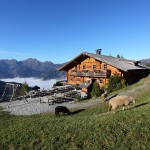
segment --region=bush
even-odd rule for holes
[[[77,101],[82,101],[81,96],[82,95],[77,95],[76,98]]]
[[[32,90],[39,91],[40,89],[40,87],[36,85],[36,86],[33,87]]]
[[[73,88],[74,86],[74,89],[79,90],[80,89],[79,84],[74,84]]]
[[[111,76],[110,77],[108,81],[108,84],[105,86],[107,91],[112,92],[116,90],[118,90],[124,87],[125,87],[125,80],[121,78],[121,75],[120,77],[117,73]]]
[[[60,86],[64,85],[60,82],[56,82],[53,86],[53,87],[56,86]]]
[[[24,94],[29,91],[29,87],[27,83],[26,82],[22,85],[21,92],[23,94]]]
[[[91,97],[97,97],[101,96],[102,92],[100,88],[98,83],[95,81],[92,88]]]

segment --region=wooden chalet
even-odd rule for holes
[[[67,73],[67,82],[70,84],[79,84],[88,83],[92,84],[95,80],[96,81],[99,83],[100,87],[102,87],[107,83],[110,76],[116,73],[121,76],[125,80],[127,84],[132,84],[136,82],[140,79],[148,75],[148,68],[139,64],[141,63],[138,61],[127,60],[122,58],[118,58],[110,56],[101,55],[101,49],[97,49],[99,50],[96,50],[96,54],[85,52],[82,53],[60,68],[59,70],[68,72]]]

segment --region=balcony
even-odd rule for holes
[[[74,76],[83,77],[93,77],[91,78],[100,77],[109,77],[110,75],[109,71],[110,72],[111,71],[106,70],[108,71],[102,71],[100,70],[96,71],[92,71],[84,70],[86,71],[82,71],[70,72],[70,75]]]

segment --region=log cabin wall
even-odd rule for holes
[[[107,83],[110,76],[116,73],[120,75],[120,76],[127,81],[125,82],[131,84],[136,82],[140,79],[144,77],[149,74],[149,69],[143,66],[143,67],[140,65],[138,65],[139,62],[123,59],[116,58],[116,57],[101,55],[101,53],[92,54],[92,53],[83,52],[58,70],[66,71],[67,73],[67,82],[70,84],[78,84],[85,83],[87,82],[92,84],[95,80],[96,81],[99,83],[100,87],[102,87]]]
[[[107,64],[104,62],[99,61],[91,57],[89,57],[80,61],[75,65],[71,67],[68,71],[67,75],[68,81],[68,83],[73,84],[79,84],[89,82],[92,84],[94,78],[99,84],[101,88],[102,87],[108,82],[109,76],[114,74],[115,73],[117,73],[121,75],[122,77],[122,73],[116,68],[112,66]],[[111,75],[107,76],[92,76],[93,72],[98,70],[98,71],[107,72],[109,71],[109,73]],[[91,72],[91,77],[90,75]],[[79,74],[80,73],[82,74]]]

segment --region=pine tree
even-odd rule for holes
[[[117,58],[121,58],[119,54],[118,53]]]
[[[98,83],[95,81],[92,88],[91,97],[97,97],[101,96],[101,91]]]
[[[27,92],[29,87],[27,83],[25,82],[22,86],[21,92],[24,94]]]

